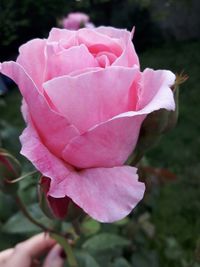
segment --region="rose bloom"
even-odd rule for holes
[[[89,16],[84,13],[78,12],[74,12],[76,13],[70,13],[67,17],[63,19],[61,23],[63,27],[63,28],[71,30],[77,30],[82,27],[90,28],[94,28],[94,23],[93,25],[90,21],[89,23]]]
[[[142,122],[149,113],[162,108],[169,110],[174,110],[175,106],[172,90],[169,88],[174,84],[175,76],[171,71],[146,69],[142,72],[139,66],[139,61],[132,42],[132,33],[126,30],[122,30],[109,27],[100,27],[93,29],[82,29],[75,31],[53,28],[47,39],[34,39],[21,46],[16,62],[5,62],[1,64],[1,72],[15,81],[18,85],[23,98],[22,112],[26,122],[27,126],[20,138],[22,145],[21,153],[30,160],[49,182],[47,195],[51,199],[50,204],[63,217],[62,207],[72,201],[93,218],[102,222],[111,222],[121,219],[131,212],[131,211],[143,197],[145,188],[144,184],[138,181],[137,168],[123,165],[136,146]]]

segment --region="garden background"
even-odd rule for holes
[[[90,0],[75,1],[65,0],[0,0],[0,61],[14,59],[17,55],[17,48],[24,42],[37,37],[43,38],[47,36],[50,29],[58,24],[59,19],[73,11],[81,11],[90,15],[91,20],[96,26],[103,25],[111,25],[115,27],[132,29],[132,25],[136,26],[134,42],[141,61],[142,68],[169,69],[176,73],[185,72],[189,77],[188,81],[180,87],[179,118],[176,128],[162,138],[157,146],[147,153],[146,157],[142,160],[141,174],[147,177],[148,190],[142,204],[137,207],[127,219],[115,224],[100,224],[94,221],[87,219],[82,226],[86,230],[84,236],[78,242],[77,256],[81,262],[80,266],[93,267],[101,266],[110,267],[200,267],[200,160],[200,122],[199,118],[200,110],[199,78],[200,68],[200,2],[196,0],[123,0]],[[34,169],[30,163],[19,155],[20,145],[18,137],[25,126],[20,113],[21,97],[16,86],[11,85],[7,93],[0,97],[0,131],[2,147],[7,149],[20,159],[24,172]],[[18,211],[16,204],[11,197],[0,192],[0,251],[39,231],[37,227],[31,225]],[[36,206],[37,196],[36,186],[38,181],[38,177],[31,176],[21,182],[20,191],[32,214],[44,223],[49,223],[38,210]]]

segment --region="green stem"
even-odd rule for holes
[[[77,235],[78,236],[82,235],[81,234],[81,230],[80,226],[79,221],[77,218],[76,220],[72,222],[73,227],[75,232]]]
[[[36,173],[37,173],[37,171],[34,171],[27,173],[13,180],[7,180],[5,181],[12,184],[13,183],[14,183],[18,182],[29,176],[31,176]]]
[[[24,204],[21,200],[19,196],[17,195],[16,194],[15,199],[20,209],[27,219],[34,224],[40,228],[45,232],[51,232],[52,230],[47,228],[42,224],[34,219],[29,213],[26,208]]]
[[[52,232],[51,237],[54,239],[61,245],[65,252],[67,257],[68,263],[70,267],[78,267],[78,264],[74,255],[71,247],[69,243],[68,244],[68,240],[64,237],[54,233],[53,234]]]
[[[67,256],[68,262],[70,266],[71,267],[78,267],[78,265],[74,255],[71,247],[67,241],[66,242],[65,251]]]

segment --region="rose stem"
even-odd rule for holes
[[[50,229],[46,227],[42,224],[36,220],[30,215],[21,199],[18,195],[15,195],[15,199],[20,209],[27,219],[34,224],[40,228],[45,232],[48,232],[52,234],[51,236],[54,237],[55,235],[57,236],[61,236],[59,237],[64,238],[63,235],[57,232],[52,229]],[[66,238],[65,239],[65,244],[63,245],[67,254],[68,264],[69,262],[70,267],[78,267],[76,260],[74,256],[71,248]],[[57,241],[57,240],[55,237],[54,239]]]

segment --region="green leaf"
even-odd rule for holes
[[[76,251],[76,254],[75,252],[78,262],[79,266],[84,267],[100,267],[98,263],[96,261],[91,255],[84,251]]]
[[[27,235],[22,237],[22,236],[12,234],[12,235],[6,233],[2,233],[1,228],[0,231],[0,251],[10,248],[15,246],[15,244],[20,242],[24,240],[26,237],[27,239]]]
[[[10,195],[7,195],[0,191],[0,221],[4,222],[10,218],[8,217],[10,217],[17,211],[17,207],[13,199]]]
[[[26,202],[26,205],[32,205],[32,203],[38,202],[38,193],[36,189],[37,189],[38,183],[38,175],[36,174],[30,176],[26,179],[21,180],[19,184],[19,193],[20,197],[25,204]]]
[[[27,233],[34,233],[39,232],[42,230],[41,229],[32,223],[19,211],[11,217],[8,220],[4,225],[2,228],[2,231],[8,233],[20,233],[18,234]],[[34,219],[48,227],[52,228],[53,226],[53,222],[51,221],[46,217],[45,218],[39,207],[37,204],[33,204],[29,206],[28,205],[27,209],[31,215]]]
[[[90,251],[98,251],[107,250],[115,248],[122,247],[126,246],[130,244],[130,243],[131,242],[126,239],[114,234],[105,233],[101,233],[101,234],[96,235],[87,240],[83,245],[83,248]]]
[[[82,230],[85,235],[92,235],[97,233],[97,231],[98,233],[101,227],[101,224],[98,222],[92,219],[87,217],[86,220],[85,219],[81,226]]]
[[[123,258],[120,258],[116,259],[113,265],[115,267],[131,267],[127,260],[126,260]]]
[[[125,217],[125,218],[114,223],[115,225],[119,226],[123,226],[129,223],[130,220],[129,217]]]
[[[40,230],[40,228],[31,223],[27,218],[26,219],[20,211],[19,213],[17,213],[10,218],[2,228],[2,231],[8,233],[17,233],[21,234],[24,233],[28,233],[33,232],[33,233],[41,231]]]
[[[20,130],[7,122],[8,121],[2,121],[1,119],[0,124],[0,128],[2,140],[3,147],[9,150],[10,152],[15,154],[16,156],[19,152],[20,148],[20,144],[19,140]]]
[[[144,249],[140,252],[136,253],[133,254],[132,259],[132,267],[147,267],[151,266],[155,267],[159,267],[158,255],[157,254],[155,251],[151,251],[145,250]]]
[[[166,240],[166,248],[164,252],[166,257],[169,259],[173,260],[180,259],[182,255],[182,250],[177,240],[173,237],[168,237]]]

